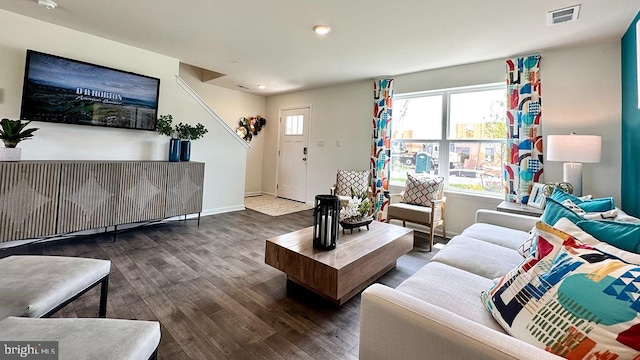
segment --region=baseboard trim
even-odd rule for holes
[[[200,214],[201,217],[219,214],[237,211],[247,210],[243,205],[235,205],[233,206],[225,207],[210,209],[203,210]],[[163,220],[166,221],[171,221],[182,220],[184,219],[184,215],[180,215]],[[196,214],[187,214],[186,218],[189,219],[197,218],[199,214],[195,213]]]
[[[261,196],[263,193],[260,191],[255,191],[253,192],[246,192],[244,195],[245,199],[246,197],[250,197]]]

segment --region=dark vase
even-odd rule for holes
[[[190,161],[190,154],[191,144],[189,140],[183,140],[181,143],[180,161]]]
[[[181,143],[180,139],[176,139],[172,138],[171,140],[170,138],[169,151],[169,161],[172,162],[178,162],[180,161],[181,149]]]

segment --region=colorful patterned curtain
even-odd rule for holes
[[[370,166],[371,172],[371,183],[374,199],[374,210],[378,221],[386,221],[386,207],[389,201],[388,190],[388,185],[390,173],[390,141],[392,114],[393,79],[374,80],[373,136],[372,134],[371,160]]]
[[[505,162],[505,200],[517,203],[527,203],[533,182],[543,182],[543,146],[541,126],[541,102],[540,55],[524,57],[506,60],[507,80],[507,124],[508,128],[507,151],[507,158]]]

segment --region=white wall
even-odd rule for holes
[[[309,151],[307,165],[308,169],[306,202],[313,205],[315,194],[328,194],[331,186],[335,183],[337,169],[368,170],[369,164],[372,103],[373,104],[371,82],[361,82],[351,84],[269,97],[267,99],[267,119],[279,119],[280,111],[284,108],[311,106],[311,117]],[[272,120],[273,125],[265,129],[265,143],[264,147],[262,188],[264,192],[275,194],[276,190],[278,125]],[[323,140],[325,144],[322,148],[318,146],[318,140]],[[338,140],[341,146],[336,146]]]
[[[583,194],[592,194],[597,197],[613,196],[616,204],[620,205],[621,183],[621,104],[622,100],[621,87],[621,45],[619,40],[596,45],[546,51],[542,53],[541,68],[543,103],[543,135],[574,133],[586,135],[602,135],[602,158],[600,164],[583,164]],[[550,181],[562,181],[562,162],[545,162],[545,180]]]
[[[61,56],[160,78],[159,114],[172,113],[174,120],[194,124],[201,121],[209,130],[209,134],[192,144],[192,160],[206,162],[205,184],[203,209],[205,213],[213,213],[243,208],[246,151],[242,144],[228,134],[220,124],[208,115],[196,103],[176,82],[179,65],[179,60],[162,55],[4,11],[0,9],[0,33],[6,34],[0,38],[0,117],[19,119],[26,49],[32,49]],[[119,129],[39,122],[33,122],[32,126],[40,128],[34,135],[34,139],[20,143],[25,160],[167,160],[168,139],[153,132],[127,129]]]
[[[200,70],[189,65],[180,63],[180,76],[233,130],[237,129],[239,118],[260,115],[265,117],[266,101],[265,97],[228,89],[201,82]],[[254,195],[261,193],[262,183],[262,160],[264,145],[264,129],[252,139],[246,157],[246,170],[245,195]],[[267,127],[277,126],[277,121],[271,122],[267,117]]]
[[[599,44],[546,51],[542,52],[541,74],[543,94],[543,134],[567,133],[573,131],[583,134],[598,134],[603,136],[603,163],[585,165],[584,193],[591,193],[597,196],[613,196],[618,202],[620,193],[620,48],[618,41]],[[370,153],[373,81],[366,81],[351,84],[275,96],[267,98],[267,115],[274,118],[281,108],[296,105],[307,104],[312,106],[311,149],[309,157],[307,202],[311,202],[315,193],[326,193],[327,186],[333,182],[337,167],[368,168]],[[393,88],[396,94],[426,90],[505,81],[505,59],[491,61],[396,76]],[[482,208],[494,209],[502,199],[471,196],[447,192],[447,233],[452,234],[459,233],[473,221],[476,210]],[[276,175],[277,129],[273,126],[267,133],[264,150],[263,191],[274,192]],[[547,163],[545,167],[545,181],[560,181],[562,177],[562,167],[560,163]],[[335,147],[335,138],[343,139],[349,134],[349,144],[340,148]],[[316,147],[317,139],[325,139],[327,146],[323,148]]]

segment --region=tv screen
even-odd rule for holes
[[[27,49],[25,74],[20,118],[24,120],[138,129],[155,130],[156,126],[159,90],[159,79],[47,54]]]

